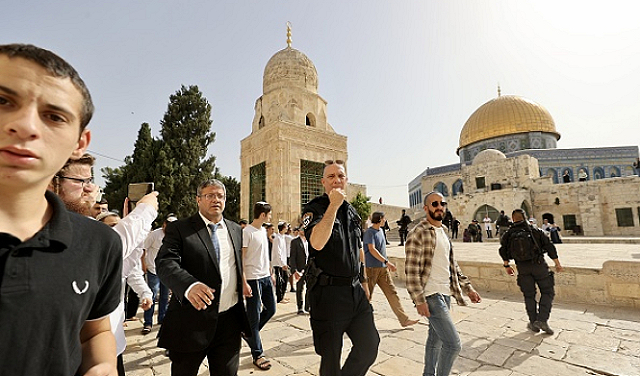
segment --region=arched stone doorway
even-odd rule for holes
[[[554,223],[555,223],[553,214],[549,213],[545,213],[542,215],[543,223],[545,219],[547,219],[549,223],[553,224]]]
[[[530,218],[534,215],[533,214],[531,210],[531,207],[526,200],[524,200],[521,205],[520,207],[524,210],[529,218]]]
[[[477,209],[472,219],[476,220],[480,223],[482,223],[484,218],[487,213],[493,222],[497,219],[500,213],[499,212],[496,208],[487,204],[484,204]]]

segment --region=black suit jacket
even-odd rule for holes
[[[293,239],[291,243],[290,260],[290,266],[293,272],[297,271],[302,272],[306,266],[307,262],[307,257],[305,253],[304,246],[301,237],[296,237],[298,238]]]
[[[158,347],[184,352],[193,352],[205,349],[209,346],[215,334],[220,301],[221,275],[209,232],[201,216],[197,213],[186,219],[168,223],[162,245],[155,260],[157,273],[162,283],[172,290],[172,297],[159,334]],[[235,308],[241,316],[243,332],[249,334],[249,326],[243,302],[242,271],[242,230],[239,225],[231,221],[224,219],[235,255],[238,302]],[[196,282],[201,282],[215,290],[213,303],[202,311],[197,311],[185,297],[186,289]]]

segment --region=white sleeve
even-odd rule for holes
[[[141,266],[140,253],[138,252],[133,252],[123,265],[123,273],[126,273],[127,283],[136,293],[140,299],[147,298],[152,299],[152,292],[144,278]]]
[[[148,235],[152,225],[153,220],[157,217],[157,211],[153,206],[143,203],[139,203],[131,213],[122,219],[120,221],[113,229],[117,232],[121,239],[123,246],[123,259],[126,259],[132,252],[132,251],[142,243]]]

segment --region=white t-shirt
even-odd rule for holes
[[[152,231],[146,238],[143,244],[143,247],[145,251],[145,255],[144,257],[147,268],[147,271],[155,275],[156,274],[155,259],[158,253],[163,241],[164,236],[164,232],[162,228],[157,229]]]
[[[249,223],[243,230],[243,236],[242,247],[247,249],[243,256],[243,263],[244,273],[247,280],[254,280],[270,276],[270,269],[268,240],[266,230],[262,226],[258,229]]]
[[[435,227],[436,233],[436,244],[433,257],[430,276],[425,287],[424,292],[425,296],[429,296],[438,293],[445,295],[450,295],[450,262],[449,258],[450,254],[450,243],[446,233],[442,227]]]
[[[276,233],[273,240],[272,257],[272,265],[280,267],[287,265],[287,251],[285,235],[284,234]]]
[[[491,224],[492,220],[488,217],[485,217],[483,220],[483,221],[485,225],[485,230],[490,230],[492,229]]]

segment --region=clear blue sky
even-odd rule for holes
[[[328,120],[337,132],[348,136],[350,181],[367,185],[372,201],[382,196],[387,204],[407,205],[407,183],[426,168],[458,162],[456,151],[461,128],[475,109],[496,96],[498,82],[504,95],[520,95],[540,103],[549,110],[561,135],[559,148],[640,145],[640,26],[635,3],[626,1],[587,2],[567,1],[312,1],[63,1],[57,2],[25,0],[4,5],[0,17],[3,32],[0,43],[19,42],[30,43],[53,50],[73,64],[87,82],[98,110],[89,128],[93,131],[92,151],[118,159],[98,157],[97,167],[118,166],[131,153],[141,122],[149,122],[156,137],[170,96],[183,85],[197,84],[212,105],[213,130],[218,134],[210,150],[223,174],[240,177],[240,140],[250,134],[254,102],[262,93],[262,76],[265,64],[273,54],[286,46],[286,21],[293,24],[293,47],[305,53],[315,64],[319,75],[319,94],[328,101]]]

